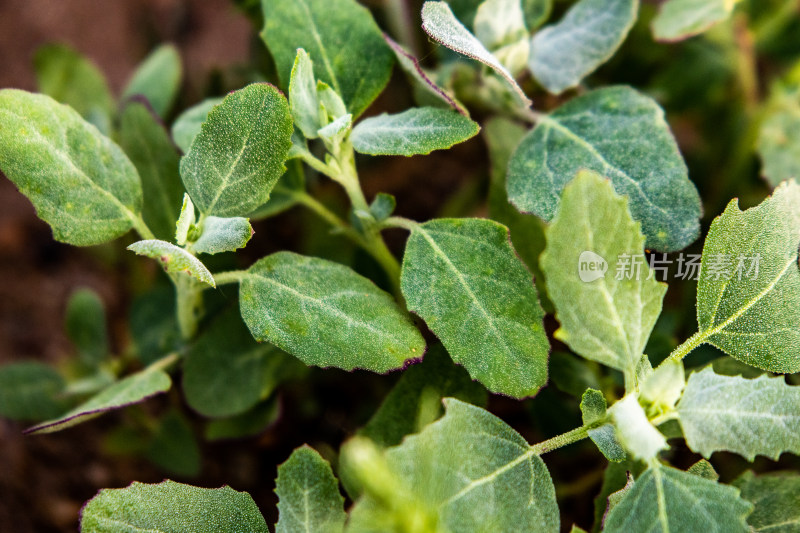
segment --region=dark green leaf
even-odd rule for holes
[[[212,109],[223,101],[223,98],[208,98],[186,110],[177,117],[173,123],[171,130],[172,136],[175,143],[184,153],[188,152],[196,136],[200,133],[202,124],[206,121],[208,115]]]
[[[150,104],[155,112],[161,117],[165,117],[171,108],[180,87],[182,72],[181,60],[176,46],[166,44],[158,47],[143,61],[134,73],[123,92],[122,99],[141,94]]]
[[[17,420],[42,420],[56,416],[65,409],[65,403],[58,397],[64,392],[65,382],[61,375],[52,367],[32,360],[0,366],[0,416]]]
[[[186,419],[176,411],[170,411],[162,420],[145,454],[148,459],[164,470],[175,475],[190,477],[196,476],[200,472],[201,464],[200,449],[191,427]]]
[[[65,323],[66,333],[75,346],[82,361],[90,367],[94,367],[109,355],[110,351],[105,310],[102,301],[94,291],[85,288],[76,290],[71,294],[67,305]]]
[[[238,439],[257,435],[262,432],[277,420],[280,414],[280,402],[274,397],[269,400],[261,403],[244,413],[232,417],[210,420],[206,426],[204,435],[206,440],[211,441],[230,439]]]
[[[733,484],[741,490],[741,497],[755,504],[753,512],[748,518],[748,523],[755,532],[784,533],[797,533],[800,529],[800,476],[795,472],[775,472],[765,475],[754,476],[753,472],[748,471],[738,478]]]

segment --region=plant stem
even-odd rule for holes
[[[734,20],[733,29],[735,42],[737,50],[737,70],[746,110],[751,115],[757,107],[760,100],[758,82],[758,75],[753,34],[748,26],[748,18],[740,12]]]
[[[242,270],[237,270],[235,271],[228,271],[214,274],[214,278],[216,286],[227,284],[235,283],[239,283],[247,274],[247,272]]]
[[[388,218],[384,221],[383,225],[387,227],[396,227],[408,230],[409,231],[413,231],[420,224],[415,221],[403,217],[393,216]]]
[[[143,240],[150,240],[155,239],[155,236],[144,221],[141,215],[136,215],[130,218],[136,231]]]
[[[171,352],[171,353],[152,363],[146,367],[146,370],[166,370],[180,359],[180,354],[177,352]]]
[[[366,249],[366,243],[362,235],[357,232],[342,219],[314,197],[305,192],[294,193],[294,198],[302,205],[306,207],[327,223],[340,231],[349,238]]]
[[[176,302],[177,318],[181,334],[184,340],[189,340],[196,334],[199,317],[199,312],[202,305],[202,291],[198,286],[194,279],[187,275],[183,274],[177,276],[175,280],[176,294]]]
[[[704,343],[707,337],[707,332],[702,332],[698,331],[683,343],[676,348],[668,357],[665,361],[669,360],[672,361],[679,361],[681,360],[692,351],[699,346]]]
[[[603,424],[601,421],[584,425],[562,434],[532,446],[530,451],[538,456],[543,454],[584,439],[588,437],[588,431]]]

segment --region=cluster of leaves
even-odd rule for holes
[[[776,459],[784,452],[800,453],[800,390],[761,371],[780,374],[800,372],[800,269],[800,187],[792,179],[800,168],[800,69],[778,80],[768,101],[755,100],[756,144],[773,194],[756,207],[742,211],[734,199],[706,233],[696,297],[697,331],[653,368],[645,349],[662,311],[666,288],[644,264],[639,276],[581,281],[577,267],[585,250],[612,259],[685,249],[700,236],[701,201],[660,105],[644,92],[622,85],[585,90],[582,82],[618,51],[639,18],[639,0],[578,0],[553,23],[549,0],[429,1],[422,7],[422,29],[448,50],[435,71],[426,70],[408,49],[382,34],[369,11],[353,0],[262,0],[263,38],[274,60],[281,88],[259,82],[187,109],[165,128],[181,77],[178,53],[168,45],[155,51],[135,73],[117,106],[101,74],[86,60],[65,47],[45,47],[35,59],[41,94],[9,89],[0,90],[0,168],[32,202],[57,240],[82,247],[109,242],[134,230],[140,238],[127,249],[158,261],[174,286],[174,299],[149,292],[131,314],[136,357],[110,357],[103,307],[95,294],[80,290],[68,302],[67,329],[79,355],[61,371],[33,362],[0,368],[0,415],[38,422],[29,433],[53,432],[170,390],[170,370],[180,364],[187,405],[208,418],[207,439],[256,434],[277,417],[274,392],[283,381],[302,377],[306,365],[386,372],[425,358],[407,370],[368,424],[340,450],[336,472],[354,504],[346,514],[339,484],[326,460],[309,447],[298,448],[278,470],[278,531],[368,532],[559,531],[561,520],[553,482],[541,455],[587,437],[609,462],[596,529],[612,532],[715,530],[738,531],[796,523],[798,475],[744,476],[722,485],[708,459],[717,450]],[[488,218],[438,218],[422,223],[393,215],[396,199],[382,192],[368,203],[359,181],[355,154],[413,156],[449,148],[479,134],[467,109],[487,114],[483,131],[492,162]],[[204,489],[168,482],[103,491],[82,510],[82,530],[269,531],[251,497],[228,488]],[[346,264],[281,250],[243,269],[214,272],[214,255],[242,249],[253,236],[250,220],[269,217],[295,205],[304,206],[370,255],[388,279],[384,289]],[[545,309],[561,324],[552,336],[573,351],[566,358],[573,374],[613,376],[609,386],[594,381],[579,389],[582,426],[534,445],[483,407],[487,391],[521,399],[535,395],[555,373]],[[735,1],[666,0],[651,22],[654,38],[673,41],[731,24]],[[198,470],[197,444],[185,419],[176,411],[168,415],[140,446],[154,461],[179,474]],[[408,75],[421,105],[398,113],[360,118],[388,83],[395,61]],[[747,378],[706,367],[685,370],[682,358],[705,343],[756,372]],[[306,168],[341,185],[352,206],[343,218],[307,191]],[[708,264],[715,257],[753,255],[760,254],[758,277],[720,277]],[[704,458],[686,472],[667,463],[668,438],[679,438]],[[409,231],[401,264],[388,249],[380,232],[391,227]],[[207,289],[238,282],[238,308],[217,302]],[[533,92],[563,95],[548,113],[531,109]],[[428,346],[419,328],[423,323],[442,342]]]

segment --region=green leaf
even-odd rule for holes
[[[575,87],[586,77],[611,58],[621,45],[635,22],[639,5],[638,0],[580,0],[571,7],[559,23],[545,27],[538,31],[531,42],[531,50],[529,68],[536,78],[550,93],[559,94],[567,89]]]
[[[170,110],[174,102],[181,84],[182,72],[181,60],[177,48],[169,43],[158,47],[143,61],[134,73],[123,92],[122,98],[126,99],[135,95],[141,95],[148,101],[155,112],[163,118]]]
[[[762,174],[772,186],[776,186],[782,182],[791,178],[800,178],[800,87],[796,87],[791,91],[787,91],[784,95],[780,89],[774,105],[770,106],[760,128],[757,147],[763,163]]]
[[[699,337],[739,360],[762,369],[777,372],[797,372],[800,368],[800,360],[796,348],[800,342],[800,275],[797,262],[800,237],[800,186],[791,181],[777,188],[772,196],[757,206],[743,212],[739,210],[736,199],[732,201],[721,216],[714,220],[707,235],[703,250],[700,276],[697,291],[697,313]]]
[[[756,532],[783,533],[797,533],[800,529],[800,505],[798,505],[798,494],[800,494],[800,476],[795,472],[776,472],[765,475],[754,476],[753,472],[748,471],[738,478],[733,484],[741,490],[741,497],[755,504],[753,512],[748,518],[748,523]]]
[[[667,0],[660,5],[659,12],[652,21],[651,26],[654,37],[660,41],[678,41],[704,32],[711,27],[728,18],[731,14],[738,0]]]
[[[185,246],[188,240],[189,232],[196,222],[194,206],[188,193],[184,193],[182,205],[179,217],[175,225],[175,242],[181,246]]]
[[[279,466],[275,492],[278,496],[279,521],[276,525],[276,533],[342,533],[347,516],[344,510],[344,499],[339,492],[338,484],[329,464],[313,449],[305,445],[294,450],[288,460]]]
[[[179,157],[167,132],[159,121],[143,103],[132,101],[125,107],[120,119],[119,142],[141,176],[144,200],[142,210],[143,219],[157,237],[163,239],[171,239],[175,230],[175,221],[178,216],[182,197],[184,193],[178,169]]]
[[[234,308],[215,319],[188,349],[183,366],[183,391],[188,403],[195,410],[206,417],[226,417],[243,413],[271,394],[277,384],[270,376],[276,373],[276,363],[286,363],[286,356],[271,344],[255,342],[239,316],[238,309]]]
[[[201,464],[201,454],[200,449],[191,427],[188,422],[179,412],[172,410],[161,420],[157,430],[145,453],[146,458],[167,472],[181,476],[192,477],[200,474]]]
[[[532,103],[516,82],[512,74],[506,68],[455,16],[446,2],[440,1],[426,1],[423,6],[422,13],[422,27],[429,36],[441,44],[453,50],[483,63],[491,68],[505,80],[515,93],[521,104],[525,107],[529,107]]]
[[[317,83],[314,75],[312,62],[305,50],[299,48],[297,53],[291,73],[289,85],[289,97],[290,107],[295,126],[302,132],[305,138],[312,139],[317,138],[317,131],[321,126],[319,119],[319,103],[317,95]]]
[[[46,96],[13,89],[0,90],[0,168],[5,174],[36,207],[37,215],[51,225],[55,240],[79,246],[95,245],[117,238],[132,228],[136,222],[142,205],[142,189],[136,169],[119,147],[82,119],[78,113]]]
[[[354,149],[358,152],[373,155],[401,155],[408,156],[428,154],[434,150],[449,148],[454,145],[465,141],[476,135],[480,129],[477,123],[454,111],[430,107],[414,108],[398,114],[383,114],[365,119],[358,123],[351,134],[351,139]]]
[[[355,117],[359,116],[381,92],[388,82],[392,69],[393,55],[382,38],[380,30],[367,9],[353,0],[300,0],[289,2],[282,0],[262,0],[264,27],[261,34],[275,60],[282,85],[286,88],[298,48],[302,48],[317,62],[316,77],[329,85],[343,98],[348,110]]]
[[[554,385],[560,390],[573,396],[580,397],[587,388],[600,388],[600,378],[599,365],[594,364],[573,354],[556,350],[551,353],[549,364],[550,377]]]
[[[525,26],[525,18],[521,0],[485,0],[478,7],[473,24],[476,38],[515,76],[524,70],[529,56],[530,46],[528,31]]]
[[[187,153],[196,136],[200,133],[202,124],[206,121],[208,115],[214,107],[222,102],[224,98],[209,98],[187,109],[178,116],[173,123],[171,130],[173,140],[183,153]]]
[[[203,263],[184,249],[167,242],[158,240],[143,240],[130,245],[127,249],[137,254],[158,260],[167,273],[184,273],[196,279],[213,287],[216,287],[213,276]]]
[[[481,385],[472,381],[464,369],[453,364],[443,347],[437,344],[429,348],[422,363],[413,365],[404,371],[400,379],[383,401],[380,407],[360,433],[369,438],[380,446],[385,447],[399,444],[406,435],[419,432],[443,413],[441,400],[445,397],[454,397],[462,401],[478,405],[486,404],[486,392]]]
[[[689,473],[711,481],[718,481],[719,475],[716,471],[711,463],[704,459],[700,459],[686,471]]]
[[[617,193],[629,196],[631,213],[642,225],[648,248],[664,251],[681,249],[695,240],[699,232],[700,200],[694,185],[688,180],[688,171],[666,122],[661,108],[651,99],[628,87],[618,86],[595,90],[575,98],[540,120],[518,147],[509,165],[508,184],[509,199],[520,210],[533,213],[549,222],[557,211],[561,191],[579,169],[593,170],[610,178]]]
[[[65,382],[61,375],[51,366],[33,361],[23,361],[0,366],[0,416],[17,420],[43,420],[56,416],[63,411],[65,407],[59,396],[64,392]]]
[[[157,286],[140,294],[133,300],[129,313],[129,324],[133,351],[141,362],[147,365],[156,361],[169,353],[182,348],[182,342],[176,318],[175,306],[176,302],[175,292],[171,284]]]
[[[640,382],[639,402],[647,407],[648,416],[652,417],[671,412],[680,397],[685,385],[685,372],[682,362],[671,359],[667,359],[654,370],[649,372]]]
[[[617,280],[615,266],[625,258],[644,253],[644,238],[640,232],[640,225],[632,220],[627,208],[628,200],[617,195],[609,181],[592,172],[583,171],[564,189],[559,209],[551,224],[546,230],[547,246],[539,262],[545,275],[549,296],[556,308],[556,317],[561,325],[554,336],[569,345],[571,349],[582,356],[620,370],[632,376],[660,312],[666,286],[653,279],[647,279],[649,270],[645,263],[639,275]]]
[[[331,122],[317,131],[317,134],[325,141],[337,143],[340,142],[346,132],[349,131],[352,125],[352,115],[348,113]]]
[[[716,375],[710,367],[691,375],[677,409],[688,447],[708,458],[715,451],[731,451],[753,461],[756,455],[764,455],[776,461],[782,452],[787,451],[800,454],[800,387],[789,386],[782,377],[772,378],[764,376],[754,379]]]
[[[85,533],[118,533],[122,531],[138,532],[181,533],[188,531],[195,533],[269,533],[269,529],[253,499],[246,492],[238,492],[228,487],[213,489],[200,488],[167,480],[158,484],[146,484],[135,482],[123,489],[102,489],[83,509],[81,515],[81,531]]]
[[[283,212],[297,204],[299,195],[305,192],[306,181],[302,161],[297,159],[286,161],[287,170],[279,179],[272,191],[269,200],[247,216],[252,220],[258,220],[276,215]]]
[[[377,222],[381,222],[387,219],[394,211],[396,207],[396,200],[394,196],[390,194],[381,192],[376,195],[369,207],[372,215]]]
[[[553,5],[553,0],[522,0],[524,16],[526,25],[529,30],[532,31],[536,29],[547,21],[551,13]]]
[[[242,316],[256,340],[270,342],[310,365],[333,366],[347,370],[361,367],[378,373],[401,367],[408,360],[422,356],[425,348],[424,340],[407,315],[400,309],[390,295],[379,289],[370,281],[345,266],[322,259],[307,257],[288,252],[278,252],[260,260],[250,267],[240,285],[240,303]]]
[[[260,434],[272,424],[277,421],[281,413],[280,408],[280,402],[274,397],[261,403],[245,413],[231,417],[211,420],[207,423],[204,435],[206,440],[213,441],[244,438]]]
[[[623,448],[629,452],[636,458],[645,461],[650,461],[656,458],[657,454],[662,450],[668,449],[666,438],[650,422],[635,395],[631,394],[618,401],[609,409],[609,414],[616,430],[616,437]]]
[[[135,404],[140,403],[151,397],[169,390],[172,383],[169,375],[162,370],[155,368],[149,367],[144,370],[129,376],[111,385],[85,402],[58,418],[41,423],[28,429],[25,433],[49,433],[61,430],[89,420],[109,411],[120,409]]]
[[[212,216],[207,216],[202,224],[200,237],[192,244],[192,248],[196,253],[214,254],[236,250],[240,248],[244,248],[251,238],[254,232],[247,218],[240,217],[224,218]]]
[[[408,437],[398,446],[385,450],[386,464],[398,481],[385,480],[387,496],[404,497],[400,489],[404,487],[414,499],[413,506],[421,514],[426,512],[438,517],[439,531],[554,532],[559,531],[559,514],[552,481],[543,461],[519,434],[501,420],[483,409],[452,399],[446,399],[446,415],[419,433]],[[395,529],[379,527],[390,517],[376,492],[376,487],[368,485],[365,495],[355,503],[350,519],[355,531],[387,531]],[[375,485],[383,480],[373,479]]]
[[[384,34],[384,38],[394,53],[399,65],[410,77],[415,83],[419,87],[438,100],[451,107],[466,117],[467,113],[463,106],[456,101],[450,92],[442,88],[430,78],[420,64],[419,60],[398,43],[391,39],[388,35]]]
[[[186,155],[180,161],[180,171],[184,184],[194,203],[202,213],[224,217],[244,216],[267,201],[272,188],[285,169],[284,164],[291,144],[292,122],[287,101],[277,89],[269,84],[256,83],[227,95],[222,103],[212,109]]]
[[[48,95],[60,103],[68,105],[74,109],[84,118],[106,134],[110,129],[110,117],[113,111],[114,103],[113,97],[103,74],[93,63],[71,48],[61,44],[48,44],[37,49],[34,59],[34,64],[39,92]]]
[[[647,469],[625,495],[621,502],[612,509],[606,520],[604,533],[641,533],[657,531],[662,533],[694,531],[701,525],[704,530],[731,533],[750,531],[744,519],[753,507],[740,498],[738,490],[670,467],[658,465]]]
[[[106,316],[102,300],[92,289],[82,288],[74,291],[70,296],[65,315],[65,328],[67,335],[77,350],[82,361],[93,368],[110,354]]]
[[[588,435],[602,453],[609,461],[618,462],[625,460],[626,455],[624,450],[616,439],[614,426],[610,424],[604,424],[588,431]],[[607,404],[604,396],[599,390],[593,389],[587,389],[583,394],[580,406],[584,425],[604,420],[607,416]]]
[[[473,378],[478,380],[490,390],[520,398],[535,394],[546,382],[549,345],[543,326],[543,315],[530,274],[515,254],[509,242],[507,228],[493,221],[477,219],[438,219],[413,227],[407,243],[402,266],[401,287],[409,308],[423,318],[431,330],[440,338],[455,362],[464,366]]]

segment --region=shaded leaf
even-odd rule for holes
[[[662,109],[651,99],[628,87],[618,86],[595,90],[575,98],[541,119],[539,123],[522,141],[509,164],[508,185],[509,200],[520,210],[533,213],[549,222],[557,211],[561,191],[580,169],[593,170],[609,178],[618,194],[629,196],[631,213],[642,225],[648,248],[664,251],[681,249],[695,240],[699,232],[700,200],[694,185],[688,180],[688,171],[664,117]]]
[[[136,169],[120,148],[67,106],[59,104],[49,97],[13,89],[0,90],[0,169],[36,207],[37,215],[51,225],[55,240],[79,246],[95,245],[117,238],[133,228],[142,206],[142,189]]]
[[[534,395],[546,383],[549,345],[543,326],[543,315],[530,274],[515,254],[509,242],[507,228],[493,221],[478,219],[437,219],[413,227],[407,243],[402,266],[401,287],[409,308],[423,318],[431,330],[441,339],[454,361],[465,366],[470,375],[485,385],[489,390],[517,397]]]
[[[738,478],[733,484],[741,490],[741,497],[753,503],[755,508],[748,518],[748,524],[757,532],[765,531],[772,533],[797,533],[800,529],[800,476],[795,472],[775,472],[764,475],[755,476],[752,471],[748,471]]]
[[[798,268],[798,245],[800,237],[800,187],[793,180],[777,188],[772,196],[756,207],[740,212],[736,199],[730,203],[723,214],[714,220],[708,232],[703,250],[697,293],[697,313],[699,337],[739,360],[762,369],[777,372],[797,372],[800,368],[800,356],[795,348],[800,342],[800,272]]]
[[[102,300],[92,289],[82,288],[74,291],[70,296],[65,314],[65,330],[69,338],[76,348],[81,361],[93,368],[110,354],[106,316]]]
[[[280,417],[280,403],[275,397],[259,404],[242,414],[225,418],[211,420],[207,423],[204,435],[206,440],[211,441],[246,438],[257,435],[265,430]]]
[[[299,195],[305,192],[305,174],[302,161],[294,159],[286,162],[287,171],[279,179],[272,191],[269,200],[247,216],[252,220],[258,220],[279,214],[297,204]]]
[[[691,375],[677,409],[688,447],[708,458],[715,451],[723,450],[735,452],[752,462],[758,454],[777,460],[782,452],[788,451],[800,454],[800,387],[790,387],[782,377],[772,378],[764,376],[754,379],[716,375],[710,367]]]
[[[256,83],[229,94],[222,103],[212,108],[186,155],[180,161],[180,171],[184,184],[194,203],[202,213],[223,217],[244,216],[267,201],[272,188],[285,170],[284,164],[291,144],[292,122],[287,101],[277,89],[269,84]]]
[[[167,242],[158,240],[143,240],[130,245],[127,249],[137,254],[158,260],[167,273],[183,273],[191,276],[196,279],[213,287],[216,287],[213,276],[203,263],[184,249]]]
[[[88,533],[118,533],[122,530],[131,531],[156,531],[160,533],[184,533],[188,530],[197,533],[270,533],[266,523],[252,498],[246,492],[238,492],[228,487],[213,489],[200,488],[167,480],[158,484],[146,484],[135,482],[123,489],[102,489],[83,509],[81,515],[81,531]]]
[[[322,259],[301,256],[290,252],[278,252],[260,260],[250,267],[240,286],[240,303],[242,316],[254,337],[260,341],[266,340],[297,357],[307,364],[326,367],[333,366],[347,370],[359,367],[381,373],[402,366],[406,361],[423,355],[425,343],[409,318],[388,294],[378,288],[370,281],[345,266]]]
[[[760,127],[757,148],[763,163],[762,173],[771,185],[776,186],[783,181],[793,178],[800,179],[800,87],[796,87],[793,91],[786,91],[786,94],[779,94],[775,105],[770,107]]]
[[[166,471],[176,475],[191,477],[199,474],[201,466],[201,454],[200,449],[191,427],[186,419],[177,412],[173,410],[163,417],[156,432],[145,453],[147,459]]]
[[[182,76],[182,68],[180,56],[176,47],[170,44],[163,44],[150,53],[134,72],[123,92],[122,99],[137,95],[141,95],[148,101],[155,112],[163,118],[170,111],[179,90]]]
[[[143,199],[142,216],[157,238],[167,240],[172,238],[175,230],[175,221],[179,214],[179,210],[184,192],[178,169],[179,157],[165,129],[144,104],[134,101],[124,107],[120,120],[119,143],[136,168],[141,178],[143,190]]]
[[[617,440],[615,433],[614,425],[609,424],[604,424],[588,431],[588,435],[605,457],[610,461],[616,462],[623,461],[626,457],[625,452]],[[580,405],[582,420],[584,425],[602,421],[607,418],[607,404],[604,396],[599,390],[593,389],[587,389],[584,393]]]
[[[171,132],[174,141],[184,154],[188,152],[195,137],[200,133],[202,125],[210,112],[214,107],[222,102],[224,98],[209,98],[183,111],[175,120],[172,125]]]
[[[478,124],[456,112],[432,107],[411,108],[401,113],[391,115],[385,114],[365,119],[358,123],[352,131],[351,140],[357,152],[374,155],[402,155],[407,156],[428,154],[434,150],[449,148],[476,135],[480,129]]]
[[[338,484],[329,464],[314,450],[306,445],[294,450],[288,460],[279,466],[275,492],[278,496],[279,521],[276,525],[276,533],[339,533],[343,531],[345,521],[347,516],[344,511],[344,499],[339,492]]]
[[[264,27],[261,35],[275,59],[279,76],[284,87],[288,86],[289,77],[298,47],[303,49],[317,62],[316,77],[329,85],[343,98],[348,110],[355,117],[359,116],[381,92],[389,80],[393,62],[393,55],[384,41],[380,31],[368,10],[354,0],[300,0],[289,2],[281,0],[262,0]]]
[[[652,21],[652,29],[655,39],[662,41],[678,41],[702,33],[714,25],[728,18],[732,12],[738,0],[665,0],[660,6],[659,12]]]
[[[574,4],[559,23],[540,29],[531,41],[530,70],[539,82],[551,93],[558,94],[565,90],[576,86],[586,77],[611,58],[626,38],[636,19],[639,4],[638,0],[581,0]]]
[[[65,384],[63,377],[51,366],[33,361],[23,361],[0,366],[0,416],[16,420],[42,420],[56,416],[65,409],[65,403],[58,397],[64,392]]]

